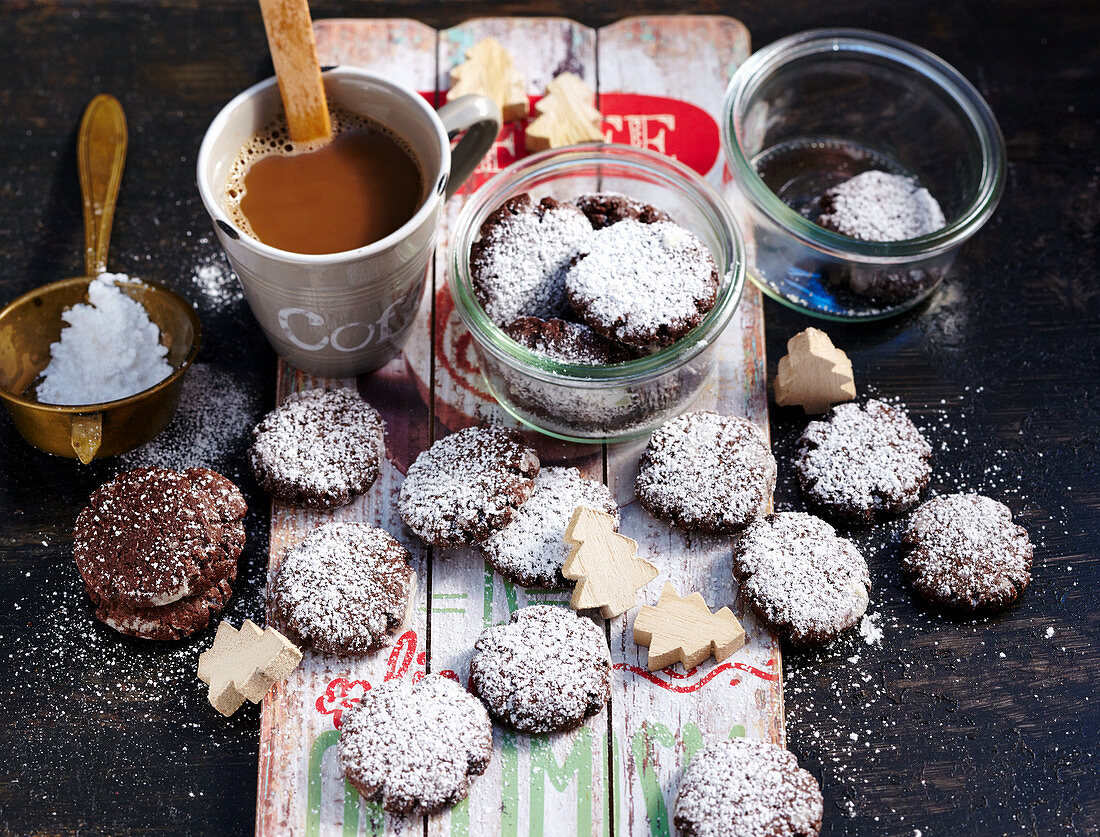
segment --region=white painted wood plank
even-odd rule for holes
[[[730,604],[745,625],[748,645],[721,665],[710,659],[688,673],[679,664],[659,672],[646,671],[646,650],[634,644],[631,630],[637,610],[611,621],[612,651],[617,670],[613,713],[616,783],[614,820],[617,834],[659,835],[672,833],[671,816],[681,770],[705,739],[736,734],[780,741],[782,737],[782,701],[778,646],[736,597],[729,542],[686,535],[651,517],[634,501],[634,479],[643,442],[608,447],[608,476],[623,510],[623,532],[640,541],[640,552],[662,568],[662,575],[645,590],[645,602],[654,605],[666,579],[682,594],[700,591],[712,609]],[[748,38],[743,26],[729,18],[677,17],[629,19],[599,31],[600,100],[609,138],[662,151],[695,168],[720,190],[724,182],[717,121],[725,86],[735,67],[748,56]],[[747,287],[737,315],[720,340],[717,373],[700,394],[692,408],[744,415],[767,429],[761,303],[755,288]]]

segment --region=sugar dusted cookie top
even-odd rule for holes
[[[692,758],[681,779],[675,807],[675,825],[681,837],[813,837],[820,833],[823,814],[823,797],[818,783],[808,771],[800,768],[794,755],[778,745],[746,739],[734,739],[710,743]]]
[[[867,609],[870,580],[866,561],[851,541],[838,536],[827,522],[808,514],[797,512],[780,512],[755,521],[744,530],[734,549],[733,570],[741,585],[741,593],[765,623],[775,632],[797,645],[816,645],[828,642],[857,623]]]
[[[457,683],[440,675],[428,674],[414,684],[405,679],[386,681],[370,689],[357,704],[344,712],[338,749],[340,763],[348,780],[366,800],[380,800],[384,809],[394,813],[422,815],[435,812],[466,798],[471,778],[484,772],[492,755],[492,733],[490,720],[482,702]]]
[[[398,500],[400,514],[406,525],[426,543],[437,546],[458,547],[481,543],[512,520],[518,508],[530,497],[539,468],[539,457],[516,432],[502,428],[471,427],[442,438],[418,456],[408,470]]]
[[[518,730],[534,733],[571,729],[602,710],[610,696],[612,661],[603,630],[590,620],[562,606],[536,605],[517,610],[508,623],[487,628],[477,640],[471,666],[471,687],[485,702],[491,714],[500,721]]]
[[[383,422],[379,414],[351,387],[333,390],[317,389],[290,394],[282,405],[264,417],[254,429],[250,458],[255,477],[265,491],[278,499],[293,505],[330,509],[345,505],[372,485],[378,476],[385,451]]]
[[[974,611],[997,610],[1008,606],[1017,599],[1030,582],[1033,548],[1026,531],[1014,522],[1007,506],[988,497],[976,494],[952,494],[931,499],[917,508],[910,518],[902,539],[904,551],[902,567],[912,587],[926,599],[945,606]]]

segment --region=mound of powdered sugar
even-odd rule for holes
[[[822,214],[818,217],[818,224],[847,236],[863,240],[883,242],[907,240],[932,233],[945,226],[945,217],[938,203],[928,190],[917,185],[915,179],[882,171],[874,170],[857,175],[826,192],[821,199]]]
[[[103,273],[94,279],[88,287],[88,302],[75,305],[61,315],[68,327],[61,330],[60,340],[50,345],[50,361],[37,388],[37,399],[43,403],[65,405],[95,404],[128,397],[151,387],[169,376],[174,371],[166,359],[168,350],[160,341],[160,331],[141,304],[121,291],[114,283],[132,281],[127,275]]]

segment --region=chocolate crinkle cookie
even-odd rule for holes
[[[245,542],[243,518],[248,508],[238,488],[222,475],[204,468],[192,468],[182,473],[162,468],[139,468],[122,474],[95,491],[74,526],[74,556],[98,619],[123,633],[146,639],[173,640],[187,637],[205,628],[231,597],[238,559]]]
[[[346,777],[365,800],[380,800],[383,808],[391,813],[420,815],[434,813],[467,797],[471,777],[484,773],[492,754],[492,727],[483,703],[456,682],[440,675],[428,674],[414,684],[402,679],[384,682],[369,690],[359,702],[344,712],[338,748],[339,760]]]
[[[618,193],[606,192],[580,195],[572,201],[585,215],[596,230],[601,229],[627,219],[635,220],[644,223],[654,223],[658,221],[672,221],[667,213],[651,205]]]
[[[322,509],[331,509],[345,505],[369,489],[378,476],[384,456],[384,426],[380,415],[350,387],[335,390],[317,389],[290,394],[282,405],[264,417],[254,429],[250,460],[257,481],[266,492],[277,499],[293,505]]]
[[[566,608],[550,605],[534,605],[516,611],[508,623],[487,628],[476,642],[471,665],[470,687],[485,703],[491,715],[501,722],[523,732],[536,733],[572,729],[600,712],[610,697],[612,662],[604,632],[592,621]]]
[[[741,535],[734,550],[733,571],[740,584],[741,594],[765,623],[776,633],[796,645],[807,646],[827,643],[858,622],[868,606],[870,582],[866,561],[851,541],[840,537],[827,522],[808,514],[796,512],[783,512],[769,515],[750,524]]]
[[[426,543],[436,546],[457,547],[480,543],[512,521],[517,510],[531,495],[539,468],[538,455],[516,432],[502,428],[471,427],[442,438],[420,454],[409,468],[399,494],[398,505],[401,517],[407,526]]]
[[[681,779],[675,806],[674,824],[682,837],[814,837],[820,833],[823,815],[823,798],[818,782],[809,772],[799,767],[795,755],[782,747],[766,742],[742,739],[709,743],[692,758]]]
[[[608,339],[584,325],[555,318],[544,320],[534,317],[522,317],[515,320],[504,329],[507,335],[529,350],[560,362],[582,365],[606,365],[624,362],[633,358],[635,354],[626,347]]]
[[[828,190],[818,201],[822,212],[816,221],[819,225],[844,235],[861,240],[883,242],[908,240],[929,234],[944,227],[946,223],[941,207],[928,190],[919,186],[914,178],[872,169],[859,174]]]
[[[272,609],[276,619],[296,638],[322,652],[330,654],[363,655],[387,645],[407,619],[416,588],[416,575],[409,563],[409,552],[385,531],[362,523],[336,522],[322,525],[310,532],[301,544],[285,553],[271,584]]]
[[[690,232],[672,223],[660,221],[649,224],[627,219],[593,233],[588,244],[588,254],[579,259],[565,274],[565,289],[571,308],[582,322],[606,337],[633,347],[648,348],[668,346],[698,325],[717,300],[719,280],[716,264],[706,246]]]
[[[508,200],[491,214],[481,226],[479,238],[471,248],[470,261],[471,278],[475,294],[490,320],[503,328],[519,317],[554,318],[568,311],[564,285],[564,272],[576,258],[587,251],[587,244],[592,232],[591,223],[576,206],[547,197],[535,203],[526,192]]]
[[[506,578],[527,587],[563,587],[568,583],[560,573],[570,549],[562,537],[574,511],[580,505],[606,512],[613,516],[617,526],[620,518],[619,509],[609,490],[603,483],[583,477],[577,468],[545,467],[538,472],[530,498],[518,510],[511,523],[487,539],[479,548],[488,561]]]
[[[991,611],[1005,608],[1017,599],[1030,582],[1033,548],[1026,531],[1013,522],[1011,512],[1004,504],[979,494],[954,494],[934,498],[921,505],[911,516],[902,539],[903,549],[902,568],[910,584],[921,596],[936,604],[968,611]]]
[[[931,474],[931,447],[905,413],[880,401],[871,400],[863,405],[848,403],[834,406],[825,420],[811,422],[800,437],[795,465],[801,489],[809,502],[836,519],[853,523],[868,523],[888,515],[899,513],[915,505]]]
[[[640,460],[636,491],[640,504],[654,515],[686,530],[716,535],[733,535],[765,512],[772,498],[776,477],[776,464],[763,433],[757,425],[741,417],[720,415],[708,410],[686,413],[667,422],[654,432]]]

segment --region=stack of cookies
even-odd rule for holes
[[[155,640],[177,640],[203,630],[229,600],[245,538],[243,518],[247,509],[243,496],[232,482],[219,474],[201,467],[178,472],[162,468],[139,468],[122,474],[95,491],[76,521],[74,532],[74,558],[96,610],[97,618],[124,634]]]
[[[697,326],[716,302],[720,278],[712,255],[699,239],[655,207],[612,193],[586,194],[566,203],[547,197],[537,203],[525,192],[506,201],[485,220],[470,256],[471,278],[476,295],[488,318],[527,349],[562,362],[583,365],[615,364],[667,347]]]

